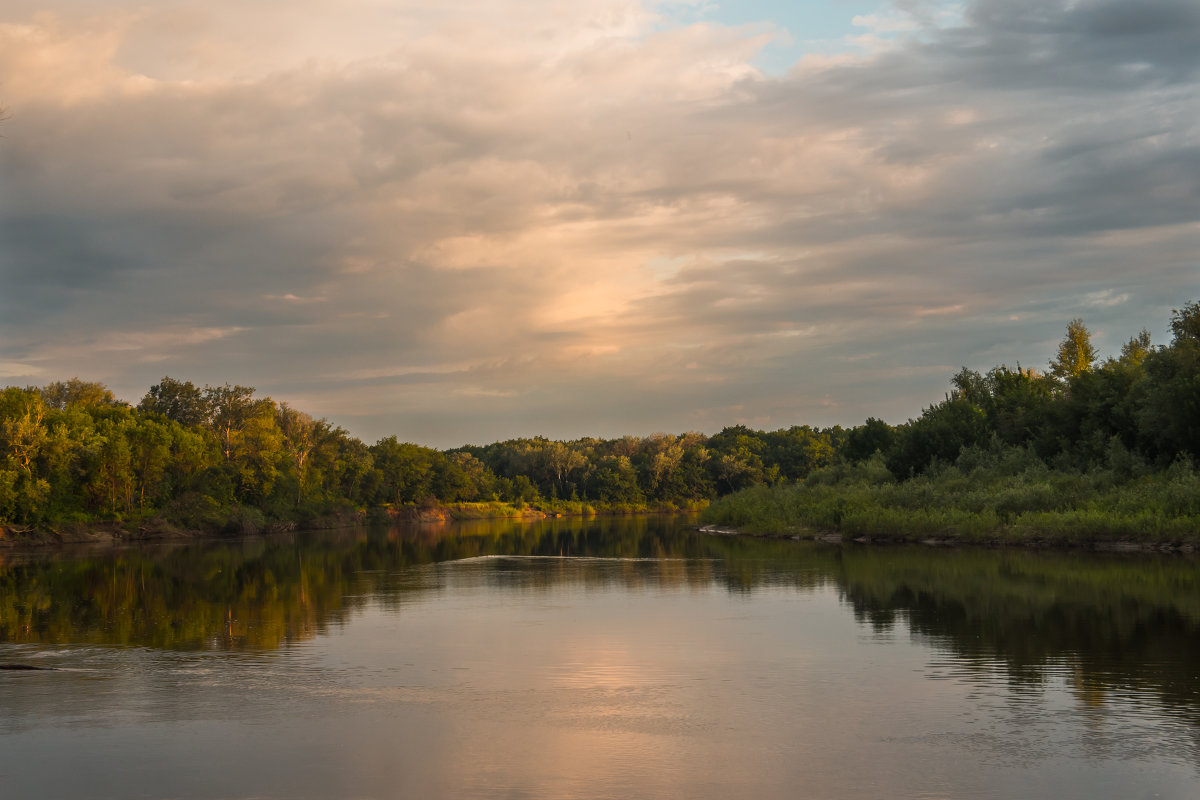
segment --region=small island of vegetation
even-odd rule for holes
[[[236,533],[333,525],[359,519],[530,516],[704,509],[702,521],[750,532],[794,535],[831,533],[880,539],[1066,543],[1123,542],[1190,547],[1200,535],[1200,303],[1189,303],[1171,317],[1172,343],[1156,347],[1145,330],[1129,339],[1119,355],[1100,362],[1084,323],[1074,319],[1047,373],[1004,365],[982,374],[965,368],[952,378],[952,391],[914,420],[895,426],[873,418],[854,428],[797,426],[766,432],[733,425],[711,436],[700,433],[559,441],[539,437],[439,450],[386,437],[370,446],[330,423],[239,386],[203,386],[165,376],[133,407],[99,383],[74,379],[41,387],[9,387],[0,392],[0,543],[84,540],[97,531],[110,538],[146,538],[196,532]]]

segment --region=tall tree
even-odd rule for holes
[[[1200,343],[1200,301],[1194,301],[1184,305],[1182,309],[1174,309],[1172,313],[1171,326],[1176,344],[1185,341],[1190,341]]]
[[[296,506],[300,505],[304,490],[308,481],[309,461],[313,452],[331,438],[335,433],[339,435],[343,433],[340,429],[334,433],[326,419],[317,420],[305,413],[292,408],[286,403],[281,403],[277,409],[276,419],[284,438],[284,448],[296,468],[297,478]]]
[[[1060,345],[1055,359],[1050,362],[1050,375],[1059,382],[1064,382],[1090,371],[1097,357],[1097,353],[1091,342],[1091,333],[1079,317],[1070,321],[1067,327],[1067,333]]]
[[[33,519],[39,514],[51,488],[48,482],[38,476],[36,462],[48,433],[44,420],[46,411],[41,394],[35,389],[24,390],[12,387],[0,394],[0,441],[8,458],[0,466],[9,466],[0,477],[0,494],[11,495],[12,515],[23,520]]]
[[[207,409],[209,426],[214,430],[221,444],[221,448],[226,460],[231,460],[243,432],[255,417],[261,414],[265,409],[264,403],[270,403],[270,399],[262,400],[254,400],[254,387],[234,386],[227,384],[219,387],[206,386],[202,396],[204,405]]]
[[[1164,462],[1180,453],[1187,453],[1193,458],[1200,458],[1200,302],[1191,302],[1173,312],[1171,323],[1174,339],[1170,345],[1151,352],[1144,361],[1148,378],[1145,402],[1140,414],[1140,426],[1145,437],[1156,445],[1157,457]]]

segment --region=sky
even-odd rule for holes
[[[387,435],[439,448],[541,434],[553,438],[859,423],[871,415],[899,424],[942,398],[959,367],[1046,366],[1072,318],[1083,318],[1103,356],[1145,327],[1165,344],[1171,310],[1200,297],[1200,5],[1194,0],[1090,0],[638,2],[634,0],[287,0],[5,0],[0,14],[0,346],[0,385],[40,385],[78,375],[134,403],[164,375],[202,385],[240,384],[336,423],[369,443]]]

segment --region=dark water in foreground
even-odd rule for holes
[[[1200,798],[1200,564],[1189,558],[831,546],[706,537],[691,532],[684,520],[656,518],[534,523],[489,522],[450,527],[316,533],[276,538],[64,554],[0,554],[0,662],[54,666],[55,672],[0,672],[0,798],[627,798]]]

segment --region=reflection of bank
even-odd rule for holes
[[[408,572],[411,567],[485,556],[544,557],[573,560],[574,568],[564,571],[545,563],[527,564],[519,572],[494,563],[484,572],[491,583],[518,580],[547,587],[566,580],[597,586],[616,580],[630,586],[686,587],[720,583],[735,591],[750,591],[765,582],[812,582],[813,556],[786,544],[745,540],[718,541],[694,534],[689,517],[653,515],[644,517],[473,520],[442,525],[400,525],[282,534],[244,539],[148,544],[119,549],[15,554],[0,570],[0,641],[49,644],[71,642],[179,649],[269,649],[315,637],[373,600],[389,604],[404,596],[436,589]],[[620,559],[619,568],[590,568],[586,559]]]
[[[1001,670],[1009,683],[1037,688],[1055,680],[1072,693],[1081,709],[1106,706],[1114,695],[1151,692],[1169,708],[1183,710],[1200,724],[1200,573],[1196,559],[1173,556],[970,550],[929,552],[915,547],[849,548],[843,550],[841,579],[845,599],[861,622],[885,629],[903,621],[912,632],[953,655],[960,666],[985,665],[985,673]]]
[[[1081,703],[1105,703],[1114,686],[1154,691],[1171,706],[1200,709],[1200,574],[1194,558],[1129,555],[822,545],[807,542],[698,535],[680,518],[655,516],[640,518],[478,520],[441,526],[411,525],[290,534],[233,541],[206,541],[71,554],[23,554],[0,564],[0,642],[51,645],[71,642],[184,650],[268,650],[311,639],[347,621],[370,603],[399,607],[411,599],[436,597],[448,582],[543,592],[562,585],[681,591],[717,585],[734,594],[750,594],[769,586],[807,592],[834,587],[859,620],[883,632],[902,625],[953,656],[959,666],[980,665],[989,675],[1000,669],[1011,682],[1032,686],[1070,665],[1070,682]]]
[[[25,553],[9,556],[0,567],[0,641],[49,644],[69,642],[145,646],[169,649],[270,649],[318,635],[373,598],[429,589],[397,579],[397,574],[412,566],[494,554],[589,554],[670,552],[683,534],[669,517],[650,520],[486,520],[435,526],[415,525],[285,534],[230,541],[206,541],[81,552]]]

